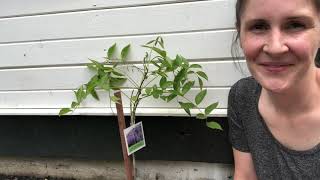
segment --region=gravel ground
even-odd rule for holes
[[[47,177],[38,177],[26,176],[22,176],[6,175],[0,174],[0,180],[77,180],[73,178],[66,178],[50,177],[51,176]]]

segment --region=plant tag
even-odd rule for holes
[[[139,122],[125,129],[124,128],[124,133],[125,139],[128,155],[130,155],[135,152],[141,149],[146,146],[142,122]]]

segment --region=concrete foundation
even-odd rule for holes
[[[40,158],[24,158],[0,157],[0,173],[10,175],[23,175],[44,177],[49,176],[71,178],[82,180],[125,180],[124,168],[122,162],[112,162],[92,160],[56,159]],[[229,180],[233,172],[233,166],[226,164],[205,163],[180,161],[182,162],[172,161],[136,161],[136,180]]]

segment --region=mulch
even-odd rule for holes
[[[8,175],[0,174],[0,180],[77,180],[73,178],[68,178],[52,177],[40,177],[26,176],[22,176]]]

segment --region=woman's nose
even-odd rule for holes
[[[288,51],[289,49],[286,43],[284,35],[278,30],[272,30],[268,36],[267,37],[265,43],[263,47],[263,51],[270,55],[279,55],[284,53]]]

